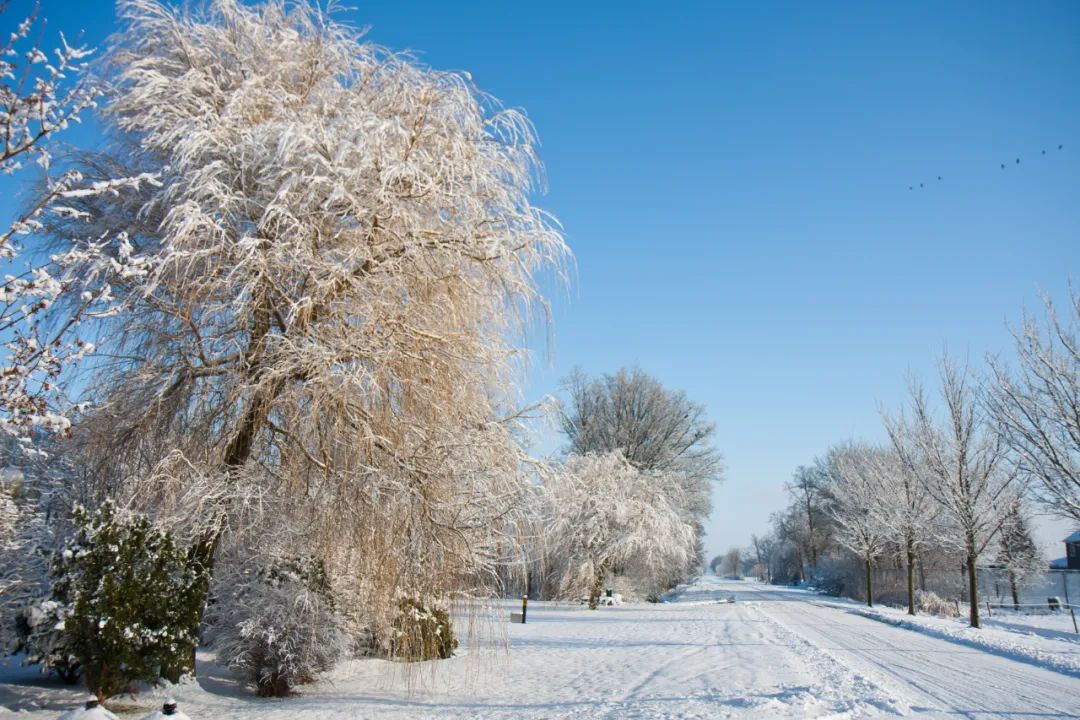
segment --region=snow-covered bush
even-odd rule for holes
[[[54,672],[67,684],[74,684],[81,677],[81,668],[78,658],[71,649],[65,629],[66,622],[72,611],[71,604],[50,598],[43,598],[25,607],[16,622],[19,644],[17,649],[26,655],[25,664],[41,666],[42,670]]]
[[[124,690],[134,682],[153,682],[166,675],[175,678],[184,671],[190,671],[197,639],[191,631],[200,612],[200,573],[191,567],[186,550],[178,546],[170,534],[154,527],[147,517],[123,511],[107,500],[95,513],[79,506],[74,513],[76,533],[53,562],[53,599],[69,607],[55,610],[63,616],[64,646],[77,658],[83,669],[88,689],[103,700]]]
[[[54,650],[63,644],[53,637],[57,632],[54,627],[61,619],[50,605],[49,593],[50,560],[61,539],[72,532],[67,517],[70,498],[78,492],[68,483],[66,463],[57,457],[46,461],[39,455],[25,453],[20,441],[0,435],[0,461],[7,466],[0,473],[0,653],[25,652],[32,656],[55,657]],[[34,447],[53,452],[54,445],[48,437],[35,437]],[[45,663],[45,669],[54,669],[65,676],[64,663],[58,660],[57,664]]]
[[[947,600],[940,597],[933,592],[929,591],[918,590],[915,592],[916,608],[919,613],[934,615],[940,617],[956,617],[958,612],[955,604]]]
[[[839,597],[847,594],[858,596],[863,585],[862,568],[858,557],[846,552],[834,551],[819,557],[818,563],[809,578],[809,582],[817,591],[830,596]]]
[[[390,655],[398,660],[417,661],[449,658],[458,646],[458,642],[454,635],[452,623],[446,609],[432,605],[426,606],[419,600],[412,598],[402,598],[399,607],[399,613],[394,622],[390,647]]]
[[[254,571],[233,566],[221,572],[212,593],[217,600],[208,618],[215,625],[214,638],[218,660],[253,683],[259,696],[283,697],[292,694],[297,685],[312,682],[318,673],[328,669],[351,647],[351,639],[336,609],[332,592],[322,562],[308,558],[279,561]]]

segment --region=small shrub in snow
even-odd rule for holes
[[[69,605],[63,611],[64,648],[77,658],[84,672],[88,689],[102,699],[117,694],[135,682],[154,682],[165,674],[176,675],[189,669],[197,640],[192,630],[199,611],[199,595],[192,590],[201,584],[198,572],[189,566],[186,550],[178,547],[170,534],[154,527],[146,516],[124,513],[108,501],[94,514],[81,507],[74,511],[76,533],[54,562],[53,600]]]
[[[916,590],[915,594],[916,608],[919,613],[934,615],[940,617],[956,617],[958,614],[955,604],[929,591]]]
[[[269,568],[253,572],[240,570],[222,574],[222,589],[217,592],[218,601],[213,611],[218,660],[254,683],[258,695],[266,697],[283,697],[291,694],[297,685],[312,682],[319,672],[329,669],[350,646],[350,638],[335,608],[332,593],[322,564],[314,559],[280,562]]]
[[[25,607],[16,621],[17,632],[19,639],[17,650],[26,654],[26,665],[41,665],[43,670],[55,672],[66,684],[74,684],[81,677],[81,667],[78,659],[69,645],[67,635],[64,630],[66,621],[72,610],[72,604],[45,597]]]
[[[450,658],[458,646],[458,642],[454,635],[452,623],[446,610],[438,607],[425,607],[419,600],[411,598],[402,598],[399,605],[399,612],[394,621],[390,652],[391,656],[397,659],[408,661],[418,661]]]

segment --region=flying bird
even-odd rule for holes
[[[1003,163],[1000,164],[1001,169],[1005,169],[1006,165]]]
[[[938,176],[937,178],[939,182],[940,181],[942,180],[942,176]]]
[[[1020,163],[1020,158],[1017,158],[1015,162],[1018,166]]]

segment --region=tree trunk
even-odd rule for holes
[[[284,386],[284,378],[278,378],[252,397],[237,429],[225,450],[222,463],[225,473],[231,478],[245,465],[251,454],[255,439],[268,417],[271,404]],[[204,598],[194,632],[194,636],[198,637],[206,607],[216,551],[221,532],[221,520],[217,517],[201,535],[189,551],[189,561],[200,573],[198,592]],[[195,649],[193,648],[186,671],[195,672]],[[170,668],[170,674],[177,671]]]
[[[809,551],[810,567],[816,570],[817,564],[817,551],[815,539],[815,531],[813,519],[813,515],[811,501],[809,497],[807,497],[806,509],[807,513],[809,541]]]
[[[912,541],[908,538],[906,549],[906,561],[907,563],[906,570],[908,608],[908,614],[913,616],[916,614],[915,607],[914,574],[916,557]]]
[[[593,585],[590,592],[588,605],[589,609],[594,610],[598,608],[600,596],[607,568],[607,562],[602,562],[597,567]]]
[[[1019,611],[1019,597],[1017,580],[1014,571],[1009,571],[1009,580],[1011,593],[1015,609]]]
[[[978,589],[976,565],[977,557],[973,551],[969,549],[967,562],[969,601],[970,615],[969,613],[970,626],[976,628],[980,628]]]
[[[868,607],[873,607],[872,573],[872,563],[869,554],[865,559],[866,585],[867,603]]]

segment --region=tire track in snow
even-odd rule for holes
[[[848,665],[868,669],[878,683],[903,697],[912,711],[945,716],[1020,718],[1075,718],[1080,682],[1046,670],[901,628],[885,625],[833,606],[803,600],[794,594],[781,591],[753,590],[762,597],[762,611],[801,637]]]
[[[867,708],[898,715],[906,715],[910,708],[885,687],[806,638],[755,603],[749,606],[753,612],[775,627],[779,635],[789,640],[792,648],[806,659],[809,666],[818,668],[826,681],[822,688],[822,693],[835,703],[837,714],[848,713]]]

